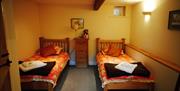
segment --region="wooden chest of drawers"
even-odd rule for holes
[[[79,38],[75,38],[75,48],[76,62],[76,67],[87,67],[88,63],[88,39]]]

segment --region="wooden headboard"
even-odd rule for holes
[[[103,49],[103,48],[108,47],[111,45],[115,46],[117,48],[121,48],[125,54],[125,39],[123,38],[120,40],[103,40],[99,38],[96,38],[96,53],[97,53]]]
[[[63,48],[63,51],[69,53],[69,38],[61,39],[47,39],[43,37],[41,37],[39,38],[40,44],[40,48],[47,47],[45,46],[53,45],[58,46]]]

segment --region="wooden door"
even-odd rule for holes
[[[10,62],[8,56],[9,54],[7,50],[5,37],[5,33],[4,26],[3,22],[2,9],[0,9],[0,91],[11,91],[10,75],[9,68],[10,70],[10,66],[11,60]],[[1,7],[1,3],[0,5]]]

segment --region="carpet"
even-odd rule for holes
[[[96,82],[94,74],[94,70],[89,68],[70,68],[68,72],[67,78],[66,79],[62,87],[61,91],[97,91],[96,88]]]

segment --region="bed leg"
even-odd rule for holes
[[[150,87],[149,90],[150,91],[154,91],[155,87],[154,89],[154,85]]]
[[[53,91],[53,85],[49,83],[48,86],[48,91]]]
[[[105,85],[104,90],[104,91],[108,91],[108,89]]]

